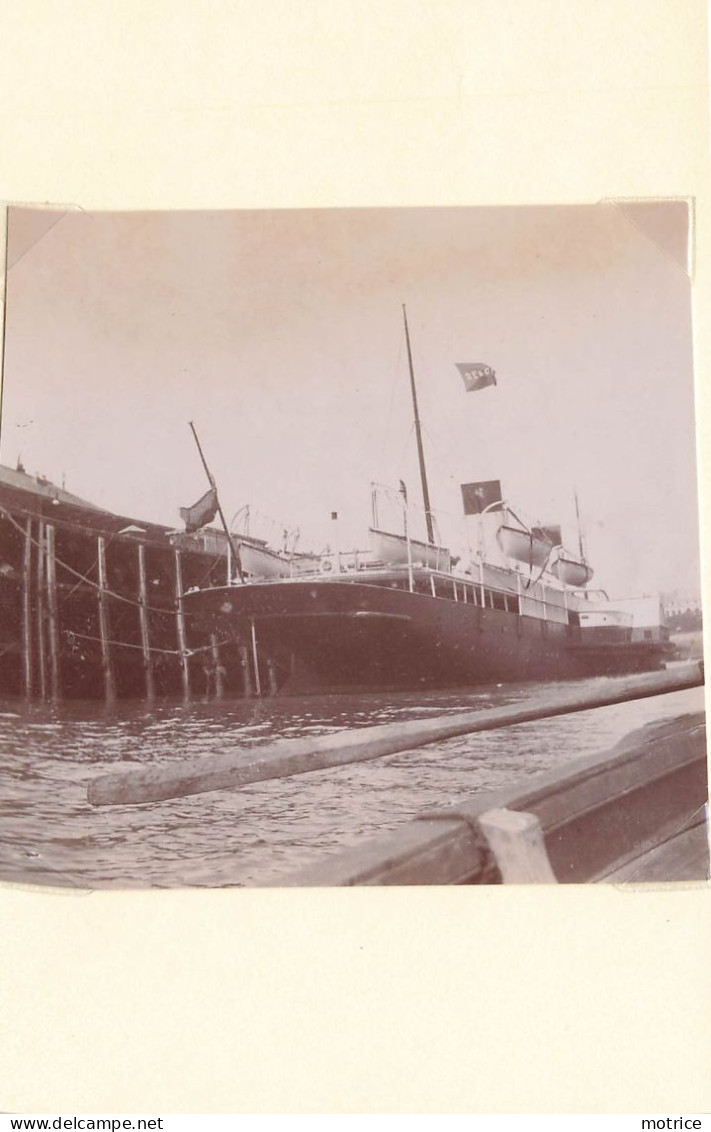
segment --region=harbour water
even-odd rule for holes
[[[92,808],[86,801],[87,784],[96,776],[137,765],[166,765],[190,758],[264,745],[276,738],[294,738],[504,704],[555,692],[556,685],[528,685],[424,693],[311,696],[211,702],[120,703],[112,710],[92,702],[51,707],[8,700],[0,703],[0,881],[91,889],[249,886],[273,883],[317,859],[396,827],[427,808],[458,804],[477,793],[523,782],[527,777],[560,764],[608,749],[625,735],[649,722],[704,709],[701,688],[454,739],[358,765],[147,805]]]

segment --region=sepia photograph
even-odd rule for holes
[[[9,208],[0,451],[0,881],[82,890],[110,889],[679,882],[708,879],[707,782],[691,303],[692,206],[677,199],[511,207],[117,212],[31,207]]]

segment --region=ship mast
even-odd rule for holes
[[[586,557],[583,536],[577,491],[575,488],[574,493],[575,506],[578,532],[579,551],[581,560],[585,561]]]
[[[213,491],[218,513],[222,522],[228,545],[240,579],[244,583],[244,577],[239,552],[235,544],[220,503],[215,480],[206,461],[194,424],[190,420],[189,426],[193,434],[198,451],[205,471]]]
[[[433,522],[424,456],[421,426],[419,414],[408,324],[405,304],[402,305],[408,358],[410,381],[419,464],[428,541],[433,546],[435,542]]]

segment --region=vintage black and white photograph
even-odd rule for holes
[[[0,460],[0,880],[77,889],[674,882],[708,878],[707,788],[691,303],[692,210],[688,201],[611,201],[572,206],[109,213],[47,207],[9,208]]]

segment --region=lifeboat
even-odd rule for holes
[[[593,577],[593,569],[585,562],[562,555],[551,565],[551,573],[561,581],[564,585],[576,588],[585,588]]]
[[[447,572],[451,571],[452,559],[449,549],[413,539],[408,540],[405,536],[370,528],[369,535],[371,554],[375,560],[393,564],[407,564],[409,555],[413,565],[421,565],[433,569]]]
[[[525,529],[502,525],[497,532],[497,540],[504,554],[508,557],[524,563],[532,567],[543,567],[546,563],[553,548],[551,543],[537,536]]]

